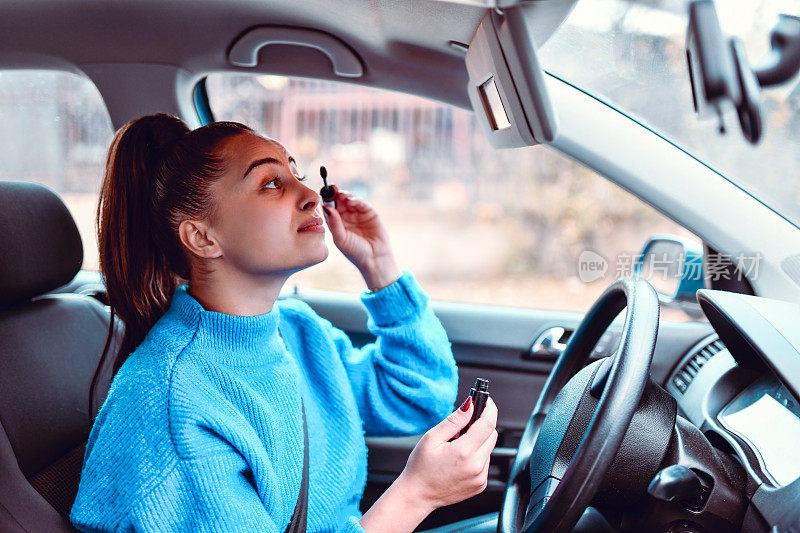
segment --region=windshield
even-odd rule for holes
[[[688,17],[688,0],[584,0],[579,2],[564,24],[541,49],[541,61],[546,70],[622,111],[662,135],[738,185],[800,227],[800,112],[800,93],[796,78],[785,85],[763,90],[764,134],[759,144],[753,147],[743,138],[734,114],[725,115],[726,135],[718,133],[718,122],[715,118],[699,120],[694,113],[685,54],[685,35]],[[750,64],[757,64],[769,49],[769,35],[779,13],[800,14],[800,2],[780,0],[715,0],[723,32],[743,39]]]

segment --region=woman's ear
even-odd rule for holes
[[[193,220],[182,220],[178,229],[179,233],[179,237],[184,246],[196,256],[207,259],[214,259],[222,256],[222,251],[218,242],[209,228],[203,221]]]

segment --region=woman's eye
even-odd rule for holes
[[[277,189],[281,188],[280,186],[280,182],[281,182],[280,178],[273,178],[262,186],[262,188],[270,188]],[[307,178],[307,176],[304,176],[300,178],[296,178],[300,181],[305,181]]]

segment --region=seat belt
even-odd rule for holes
[[[287,526],[285,533],[305,533],[307,526],[308,496],[309,449],[306,413],[303,400],[301,394],[301,403],[303,418],[304,440],[304,456],[303,473],[300,488],[300,492],[293,515],[290,522]]]

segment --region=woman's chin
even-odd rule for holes
[[[318,255],[318,259],[315,263],[315,264],[319,263],[323,261],[327,258],[329,254],[329,250],[327,244],[323,239],[320,246],[320,251]]]

